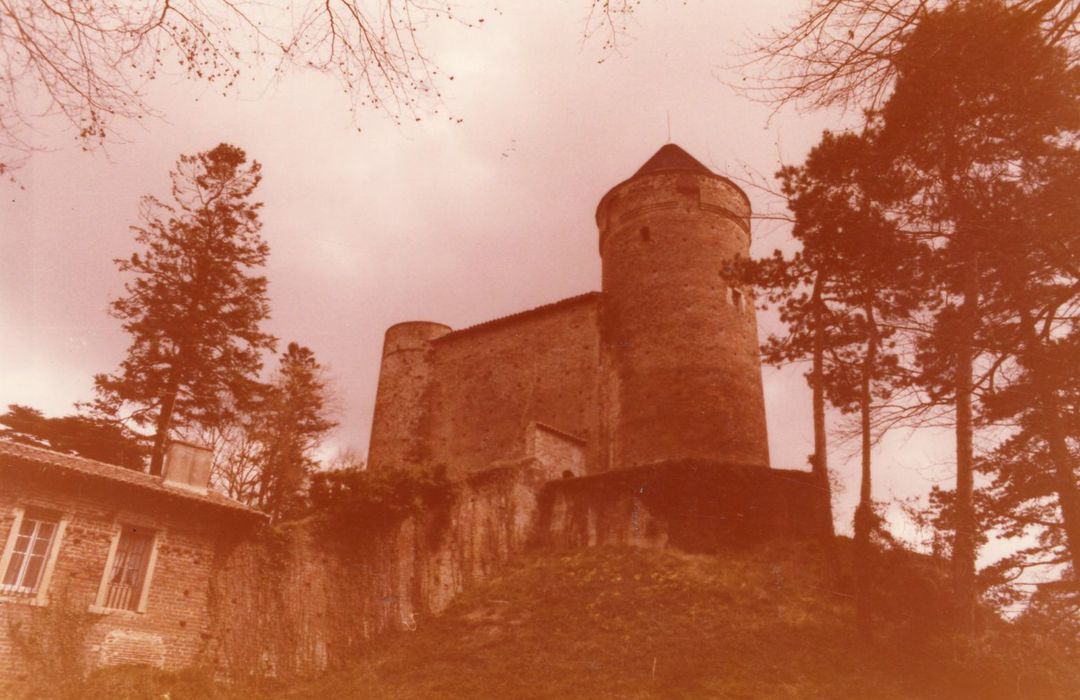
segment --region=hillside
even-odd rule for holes
[[[803,545],[712,557],[628,548],[606,548],[533,558],[511,573],[462,598],[441,618],[420,622],[420,630],[386,639],[352,669],[291,689],[288,697],[460,698],[465,697],[549,698],[627,698],[694,697],[743,698],[915,698],[1068,697],[1034,678],[1038,671],[1010,663],[985,650],[960,657],[939,653],[932,641],[906,636],[913,648],[899,648],[895,637],[864,646],[854,633],[852,599],[829,582],[815,548]]]
[[[845,600],[824,591],[816,560],[803,550],[785,551],[776,564],[767,554],[719,558],[625,548],[605,548],[533,559],[518,570],[459,600],[452,610],[420,631],[390,640],[350,672],[297,690],[296,696],[369,694],[374,697],[669,697],[673,695],[758,698],[865,696],[868,688],[888,685],[886,674],[857,674],[855,681],[824,681],[826,668],[850,677],[857,646],[848,634],[851,612]],[[891,690],[881,697],[904,697]]]
[[[576,552],[540,554],[461,598],[442,617],[418,620],[418,631],[397,633],[380,640],[352,667],[306,683],[225,693],[220,697],[347,698],[632,698],[709,697],[739,699],[800,698],[1080,698],[1080,694],[1036,647],[1008,632],[985,635],[961,650],[906,631],[901,623],[880,631],[874,644],[863,644],[854,633],[852,598],[829,582],[815,548],[804,544],[711,556],[631,548],[600,548]],[[174,699],[208,693],[159,673],[156,683],[143,685],[98,678],[94,692],[110,697],[150,697],[150,688]],[[997,648],[1013,649],[1008,659]],[[912,596],[912,583],[902,584]]]

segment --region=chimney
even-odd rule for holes
[[[163,481],[170,485],[203,494],[207,494],[213,454],[212,450],[203,446],[183,441],[173,440],[168,444],[163,473]]]

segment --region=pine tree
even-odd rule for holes
[[[829,281],[819,290],[829,307],[832,326],[826,336],[815,340],[814,354],[829,353],[829,367],[822,377],[822,392],[832,405],[847,413],[858,413],[861,442],[860,496],[854,520],[856,562],[860,615],[865,623],[872,534],[879,528],[872,493],[873,412],[876,401],[887,399],[908,380],[897,350],[898,327],[905,325],[920,305],[920,291],[914,280],[923,249],[915,238],[902,232],[883,204],[898,184],[876,152],[876,131],[868,129],[862,133],[825,134],[800,168],[786,168],[781,174],[789,205],[795,216],[794,237],[802,243],[802,255],[813,263],[820,277]]]
[[[987,303],[998,322],[988,331],[988,344],[997,351],[995,382],[983,399],[983,417],[987,422],[1008,425],[1013,431],[1007,440],[978,463],[979,469],[992,477],[991,491],[994,497],[993,524],[1013,535],[1036,535],[1039,543],[1005,565],[1022,569],[1030,561],[1069,561],[1074,571],[1080,570],[1080,371],[1080,326],[1080,204],[1074,192],[1080,178],[1080,152],[1074,134],[1071,145],[1057,139],[1023,179],[999,197],[1014,223],[1010,236],[996,251],[1002,272],[987,291]]]
[[[328,416],[328,391],[321,366],[310,349],[291,342],[280,358],[280,364],[275,377],[267,389],[251,428],[261,447],[258,462],[261,468],[259,506],[275,519],[297,513],[303,504],[310,475],[319,467],[314,452],[325,435],[337,425]]]
[[[815,449],[813,464],[816,469],[825,463],[825,409],[828,402],[846,412],[859,412],[862,443],[862,473],[855,527],[859,582],[865,584],[871,535],[877,523],[871,493],[872,410],[875,399],[884,399],[903,376],[894,340],[898,320],[906,319],[918,304],[918,292],[910,280],[919,258],[919,244],[901,232],[884,210],[878,191],[893,186],[874,150],[874,133],[825,134],[801,166],[786,167],[778,174],[794,220],[792,235],[803,247],[789,259],[780,255],[748,265],[758,285],[765,287],[769,300],[780,305],[781,317],[788,325],[788,334],[771,338],[765,349],[765,358],[772,363],[811,360],[809,379],[814,395]]]
[[[958,624],[966,628],[973,623],[976,595],[975,435],[977,395],[989,376],[979,362],[988,353],[983,338],[996,321],[985,299],[1008,262],[993,254],[1014,234],[1012,220],[1003,216],[998,194],[1025,171],[1027,163],[1075,119],[1076,102],[1063,50],[1049,46],[1039,29],[1038,19],[994,0],[957,3],[923,16],[896,58],[897,76],[895,89],[882,111],[882,146],[905,179],[908,218],[936,234],[934,263],[927,268],[938,299],[933,332],[923,341],[921,357],[924,384],[932,395],[955,405],[956,487],[954,502],[953,580]]]
[[[95,376],[96,407],[101,413],[124,416],[140,426],[152,425],[155,433],[149,472],[160,475],[166,440],[173,425],[211,425],[252,398],[261,366],[261,352],[273,348],[275,338],[259,329],[269,314],[266,277],[254,273],[265,264],[270,249],[260,235],[259,207],[249,199],[261,179],[259,163],[248,163],[244,150],[223,143],[208,152],[181,156],[172,174],[172,206],[150,196],[143,199],[143,224],[132,228],[143,250],[115,262],[121,271],[135,276],[125,285],[126,295],[111,303],[111,315],[121,320],[132,341],[117,373]]]
[[[10,404],[7,412],[0,416],[0,437],[11,441],[43,447],[139,471],[144,469],[148,450],[140,436],[118,423],[108,420],[75,414],[61,417],[48,417],[38,410],[24,405]]]

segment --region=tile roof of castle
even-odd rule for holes
[[[433,342],[438,343],[480,330],[485,330],[513,323],[531,318],[537,315],[559,310],[588,301],[596,301],[601,296],[601,292],[590,292],[505,316],[496,318],[453,331],[437,338]]]
[[[170,485],[159,477],[86,458],[62,453],[34,446],[0,439],[0,469],[36,470],[74,477],[89,478],[106,482],[112,482],[118,486],[131,487],[202,504],[225,508],[232,512],[264,517],[262,513],[223,495],[213,492],[203,494]]]
[[[667,143],[658,150],[653,156],[634,173],[633,178],[663,170],[680,170],[698,172],[706,174],[715,175],[711,170],[679,146],[673,143]]]

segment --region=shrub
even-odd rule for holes
[[[45,697],[55,693],[57,689],[82,679],[85,668],[86,639],[94,620],[91,614],[71,604],[65,590],[54,596],[48,606],[33,609],[27,621],[9,621],[8,631],[13,647],[24,660],[31,673],[30,697]]]
[[[144,700],[152,698],[168,698],[172,700],[211,700],[244,697],[243,693],[228,690],[216,682],[205,672],[195,669],[171,672],[145,666],[126,665],[105,668],[94,672],[82,683],[69,689],[68,698],[84,700]]]
[[[453,496],[452,486],[446,475],[446,468],[441,466],[434,469],[383,469],[375,471],[353,469],[317,474],[313,480],[310,492],[310,501],[317,516],[333,531],[348,540],[358,533],[389,530],[407,517],[428,512],[445,510]]]

